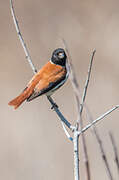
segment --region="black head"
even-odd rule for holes
[[[67,57],[65,52],[64,49],[60,48],[57,49],[53,51],[55,52],[52,53],[51,62],[57,65],[65,66],[66,65],[66,61]]]

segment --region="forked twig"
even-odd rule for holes
[[[31,67],[32,70],[34,74],[38,71],[37,70],[34,65],[30,56],[30,54],[27,47],[25,42],[21,33],[20,28],[18,24],[17,18],[16,17],[14,8],[13,3],[13,2],[14,1],[10,0],[10,6],[11,12],[13,19],[13,20],[16,30],[18,36],[21,44],[23,48],[24,52],[26,56],[26,58],[28,62]],[[57,114],[60,118],[62,122],[64,122],[67,127],[71,129],[72,127],[70,123],[66,120],[58,108],[56,108],[54,109]],[[69,134],[64,125],[63,127],[64,131],[66,135],[67,135],[70,140],[72,139]],[[52,101],[53,103],[53,98]]]
[[[92,59],[91,57],[90,67],[88,71],[88,77],[86,81],[85,88],[84,86],[84,91],[82,99],[82,103],[80,105],[80,97],[79,90],[79,86],[74,69],[72,62],[72,58],[71,57],[66,43],[64,39],[63,38],[63,43],[65,47],[66,52],[67,52],[69,63],[70,79],[73,86],[74,91],[77,103],[78,111],[78,117],[76,127],[76,132],[74,132],[74,141],[75,139],[74,145],[74,154],[75,168],[75,172],[77,172],[77,175],[75,176],[78,176],[79,170],[76,169],[79,168],[79,152],[78,148],[75,147],[78,147],[78,137],[79,139],[77,132],[78,134],[78,129],[80,129],[81,130],[83,126],[82,118],[81,113],[82,115],[83,106],[85,99],[88,85],[91,71],[93,58],[95,56],[93,55]],[[90,180],[90,169],[88,157],[86,142],[84,134],[83,133],[81,137],[82,139],[84,155],[84,160],[86,169],[87,179]],[[76,155],[75,153],[76,151],[77,153]]]
[[[16,18],[14,9],[12,0],[10,0],[10,5],[11,11],[13,18],[13,19],[17,33],[21,35],[20,36],[19,38],[21,39],[20,41],[24,50],[26,57],[28,56],[29,60],[30,61],[28,61],[31,66],[32,69],[35,74],[37,71],[35,67],[32,66],[34,66],[30,57],[29,53],[30,52],[26,53],[27,49],[26,45],[24,41],[25,40],[21,40],[23,39],[20,31],[20,27],[19,29],[17,18]],[[113,111],[119,107],[119,105],[116,106],[110,110],[108,111],[106,111],[108,112],[104,114],[95,120],[90,124],[89,124],[85,127],[82,129],[81,133],[84,132],[91,127],[91,126],[99,121],[109,114]],[[75,85],[78,87],[77,81],[74,79],[73,82],[75,82]],[[71,63],[71,60],[70,62],[70,67],[71,65],[73,70],[73,67]],[[74,75],[73,77],[75,77]],[[74,71],[73,72],[74,74]],[[77,89],[76,90],[77,92]]]
[[[112,145],[115,157],[115,161],[118,171],[118,175],[119,173],[119,159],[118,155],[117,148],[114,138],[111,132],[109,132],[109,134]]]
[[[74,152],[75,174],[75,180],[79,180],[80,179],[79,172],[79,149],[78,145],[79,141],[78,140],[80,135],[91,127],[99,121],[118,108],[119,108],[119,105],[116,106],[105,113],[99,117],[91,123],[90,123],[85,127],[82,130],[82,125],[81,116],[83,109],[83,107],[87,91],[87,89],[89,81],[92,65],[93,58],[95,53],[95,49],[93,52],[92,57],[88,74],[87,82],[86,82],[82,98],[81,105],[80,104],[80,100],[79,87],[75,73],[71,59],[67,47],[64,48],[68,51],[67,52],[70,60],[70,66],[68,66],[71,76],[70,75],[71,80],[74,90],[76,98],[78,110],[78,117],[76,127],[73,127],[65,118],[60,111],[58,107],[54,106],[53,108],[59,117],[62,123],[65,133],[70,140],[73,140],[74,146]],[[15,15],[15,13],[12,0],[10,0],[10,6],[13,19],[16,30],[22,46],[24,50],[26,57],[26,58],[32,69],[34,73],[34,75],[37,71],[35,67],[32,62],[29,52],[23,38],[22,34],[21,34],[17,19]],[[74,132],[74,139],[72,139],[68,133],[68,132],[65,127],[64,124],[71,130]],[[48,99],[51,104],[53,105],[55,104],[52,98],[50,96]],[[65,45],[65,42],[64,43]]]
[[[94,50],[91,57],[91,61],[90,61],[88,73],[84,89],[81,103],[80,111],[80,115],[79,119],[80,121],[79,123],[82,130],[82,132],[83,132],[96,123],[100,120],[107,116],[109,114],[113,111],[117,109],[119,107],[118,105],[113,108],[105,113],[105,114],[102,115],[91,123],[86,127],[82,129],[83,124],[82,121],[81,115],[83,110],[83,107],[85,100],[87,92],[87,90],[90,78],[92,66],[93,61],[96,50]],[[71,67],[70,72],[72,69],[73,73],[72,71],[71,81],[74,83],[72,83],[74,87],[76,98],[80,99],[79,92],[79,88],[76,78],[74,70],[72,63],[72,60],[67,47],[66,44],[66,43],[63,39],[63,42],[65,46],[65,48],[69,56],[70,61],[69,63]],[[82,133],[83,146],[85,158],[86,169],[87,175],[87,179],[89,180],[90,178],[90,173],[88,157],[87,149],[86,144],[85,138],[83,134]],[[98,140],[97,138],[98,142],[100,141],[100,148],[103,156],[102,156],[106,166],[107,170],[110,180],[114,179],[112,177],[111,169],[110,171],[109,165],[107,159],[105,155],[104,149],[101,142],[97,134],[96,133]],[[79,105],[80,100],[79,102],[78,100],[77,104]]]
[[[72,84],[75,96],[77,105],[78,117],[74,131],[74,136],[73,140],[74,144],[74,178],[75,180],[79,180],[80,179],[79,166],[79,137],[78,132],[79,128],[81,131],[82,127],[80,112],[80,99],[79,90],[79,86],[75,73],[74,68],[72,63],[72,59],[70,55],[69,51],[67,47],[67,45],[64,39],[62,39],[65,49],[65,50],[67,54],[68,59],[67,68],[68,72],[69,70],[69,75],[71,83]],[[80,127],[79,125],[80,123]]]

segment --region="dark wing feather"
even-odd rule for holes
[[[65,80],[66,76],[66,75],[62,76],[61,78],[54,82],[50,82],[48,86],[40,91],[41,92],[38,92],[34,90],[35,91],[31,94],[32,95],[28,97],[27,100],[28,102],[39,96],[40,96],[50,91],[51,90],[52,90],[58,85],[59,85],[58,88],[64,84],[62,84],[60,85],[61,82]]]

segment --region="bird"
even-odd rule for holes
[[[53,52],[50,60],[34,75],[20,95],[15,98],[8,103],[8,105],[13,106],[15,110],[16,109],[26,100],[28,103],[39,96],[45,95],[48,97],[49,97],[58,89],[65,83],[68,78],[69,74],[67,68],[67,56],[64,49],[62,48],[58,48],[53,51]]]

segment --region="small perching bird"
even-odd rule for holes
[[[30,101],[37,97],[46,94],[44,95],[51,96],[54,92],[54,91],[61,87],[66,81],[68,77],[68,72],[66,66],[67,57],[65,52],[64,49],[60,48],[59,48],[55,50],[54,51],[52,54],[51,60],[40,69],[39,72],[36,73],[30,81],[22,93],[14,99],[8,103],[10,106],[14,106],[14,109],[17,109],[25,100]]]

